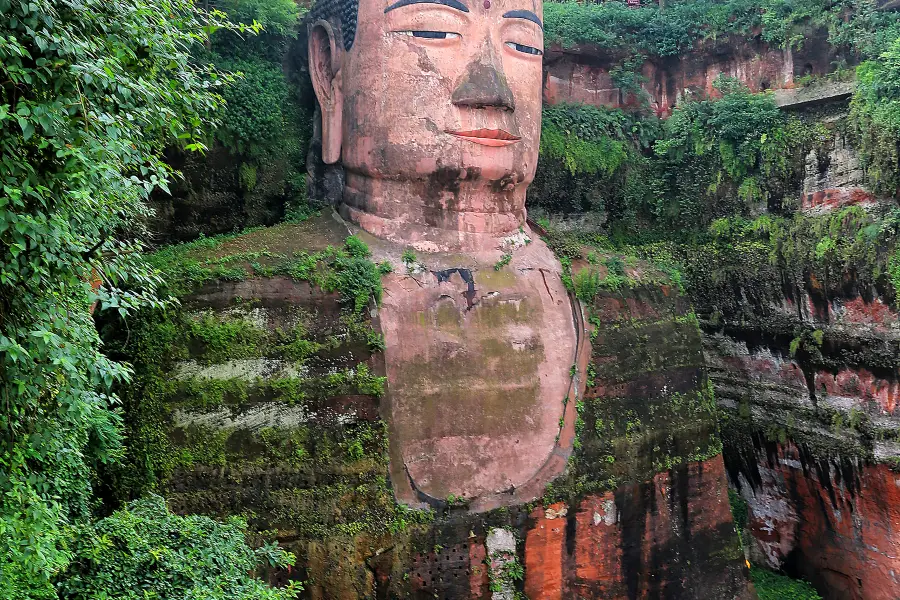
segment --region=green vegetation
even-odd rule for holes
[[[770,96],[753,94],[733,79],[721,78],[714,84],[724,94],[720,100],[683,101],[662,125],[653,117],[642,120],[618,110],[562,105],[545,108],[539,168],[531,197],[534,205],[552,212],[600,211],[607,215],[607,229],[618,238],[680,237],[709,225],[713,219],[730,215],[747,215],[771,203],[781,203],[786,195],[799,192],[804,157],[812,149],[828,143],[830,133],[823,128],[783,114]]]
[[[740,300],[734,297],[732,285],[739,285],[749,290],[760,300],[777,298],[782,292],[782,280],[802,286],[811,272],[825,298],[839,293],[843,273],[852,272],[861,285],[882,285],[889,281],[898,229],[894,212],[880,214],[852,206],[824,215],[807,215],[800,213],[787,217],[765,215],[753,220],[738,218],[721,219],[714,222],[706,235],[690,245],[651,245],[640,250],[649,254],[665,250],[682,265],[684,280],[699,309],[706,311],[713,307],[722,315],[734,316],[742,310]],[[793,331],[796,344],[792,350],[816,353],[822,342],[822,332],[808,331]],[[776,328],[786,325],[771,323]]]
[[[95,523],[81,527],[71,550],[72,562],[58,582],[59,598],[69,600],[93,600],[99,598],[119,598],[126,600],[217,598],[244,600],[291,600],[303,587],[295,583],[281,589],[273,589],[249,574],[261,567],[286,567],[294,563],[294,557],[273,544],[251,549],[245,542],[247,523],[236,516],[222,524],[203,516],[182,517],[172,514],[160,496],[149,496]]]
[[[56,580],[64,575],[85,541],[77,537],[91,517],[97,468],[120,459],[123,450],[115,387],[129,381],[129,368],[104,356],[90,310],[129,316],[142,306],[162,306],[155,293],[162,280],[139,258],[148,198],[155,190],[167,191],[171,170],[160,158],[165,147],[201,150],[223,100],[217,92],[232,79],[190,53],[203,51],[206,23],[224,32],[236,29],[216,14],[201,17],[191,2],[180,0],[85,1],[73,3],[0,0],[0,201],[0,371],[0,598],[57,598]],[[105,586],[99,573],[89,568],[72,594],[92,594]]]
[[[0,598],[288,598],[294,590],[275,591],[249,576],[261,567],[290,564],[290,557],[271,548],[249,549],[243,522],[176,517],[154,496],[96,522],[92,513],[160,488],[175,469],[258,467],[261,460],[326,474],[322,484],[289,490],[296,502],[274,503],[272,518],[307,536],[398,533],[434,516],[395,505],[386,480],[386,434],[382,423],[264,429],[253,434],[257,456],[235,456],[235,430],[187,425],[172,439],[174,409],[238,408],[252,399],[292,404],[337,395],[382,396],[386,380],[357,359],[333,369],[267,379],[170,377],[175,361],[192,360],[203,368],[243,359],[273,359],[304,368],[345,344],[379,352],[385,340],[371,329],[365,309],[382,295],[381,277],[393,267],[373,264],[367,245],[352,235],[344,244],[307,253],[244,243],[237,234],[203,239],[142,256],[150,194],[167,191],[173,170],[160,159],[164,150],[185,153],[217,145],[235,159],[235,179],[246,194],[273,194],[289,200],[289,220],[302,223],[316,209],[306,204],[303,165],[311,132],[308,88],[283,70],[302,10],[291,0],[222,0],[212,15],[202,15],[186,0],[85,1],[74,3],[0,1],[0,282]],[[751,94],[733,81],[719,80],[720,100],[684,100],[666,123],[621,111],[578,106],[547,106],[533,201],[548,212],[604,212],[606,228],[579,236],[551,235],[550,243],[566,264],[566,285],[588,304],[600,293],[637,285],[623,256],[641,256],[684,285],[710,320],[742,313],[736,287],[749,290],[757,302],[782,296],[779,286],[813,283],[827,300],[852,272],[854,285],[900,289],[899,212],[878,213],[850,207],[825,216],[795,215],[800,164],[810,150],[829,148],[836,131],[778,111],[771,97]],[[850,121],[874,192],[895,197],[900,186],[900,29],[896,15],[874,11],[872,0],[697,0],[627,10],[622,3],[548,3],[544,10],[548,43],[593,44],[626,55],[610,74],[623,91],[637,96],[645,56],[672,56],[694,44],[732,35],[756,36],[774,45],[797,47],[812,29],[825,28],[833,46],[862,59]],[[578,402],[578,444],[569,478],[547,491],[550,498],[616,487],[628,474],[653,472],[719,453],[709,387],[655,401]],[[307,320],[288,331],[269,332],[246,315],[231,319],[179,308],[173,300],[209,283],[275,275],[293,278],[340,297],[344,311],[333,331],[312,331]],[[649,337],[671,336],[673,356],[696,356],[701,350],[677,346],[698,323],[692,314],[676,318],[668,329],[657,323],[618,323],[632,341],[608,354],[622,357],[614,374],[592,364],[589,381],[652,369],[639,350]],[[789,352],[803,364],[833,369],[821,350],[829,341],[824,332],[799,325],[787,329]],[[817,597],[773,575],[753,570],[761,597]],[[864,415],[821,412],[833,430],[870,428]],[[896,365],[883,351],[863,349],[867,364]],[[570,271],[586,243],[595,249],[588,268]],[[683,447],[671,433],[690,427],[695,444]],[[409,270],[419,261],[409,248],[401,258]],[[504,577],[521,579],[515,562]]]
[[[237,168],[245,205],[251,210],[254,203],[265,197],[279,197],[286,203],[285,220],[297,222],[307,218],[316,208],[308,204],[306,196],[305,162],[311,131],[312,112],[310,104],[311,89],[307,80],[290,75],[282,66],[297,35],[298,24],[303,10],[292,0],[224,0],[215,4],[234,23],[252,23],[258,27],[258,35],[240,36],[227,29],[216,31],[208,49],[200,49],[195,53],[201,58],[212,62],[221,69],[238,75],[237,81],[222,93],[226,102],[220,125],[213,132],[213,138],[230,153]]]
[[[267,334],[251,322],[244,320],[222,320],[210,312],[205,312],[198,317],[189,320],[184,333],[186,344],[199,359],[205,362],[215,363],[222,362],[226,359],[236,359],[249,357],[257,355],[258,349]]]
[[[295,31],[301,11],[297,4],[291,0],[219,0],[216,5],[218,9],[226,13],[231,20],[237,23],[258,23],[264,27],[264,34],[253,41],[261,45],[268,43],[270,45],[278,42],[277,36],[289,37],[295,35]],[[266,35],[276,39],[266,39]]]
[[[567,46],[590,44],[628,56],[649,55],[661,57],[676,55],[703,41],[713,41],[728,36],[737,36],[747,39],[758,36],[775,47],[801,47],[810,32],[819,29],[827,31],[829,43],[842,48],[877,54],[885,41],[900,36],[897,17],[876,12],[874,0],[709,0],[677,0],[666,2],[662,11],[657,2],[649,2],[638,8],[628,8],[624,2],[612,1],[595,4],[568,2],[547,2],[544,6],[545,43]]]
[[[283,110],[290,96],[290,91],[280,65],[257,59],[236,58],[232,59],[220,59],[217,64],[227,71],[239,74],[240,80],[223,94],[227,103],[222,124],[215,131],[216,138],[233,151],[256,157],[274,149],[283,131],[295,123],[288,123]],[[249,189],[255,187],[255,181],[247,181],[244,186]],[[252,163],[243,163],[256,169],[256,165]],[[295,152],[303,150],[298,147]]]
[[[714,84],[722,94],[721,99],[682,98],[672,117],[661,123],[645,106],[634,113],[587,106],[556,105],[544,108],[541,159],[528,199],[535,208],[557,214],[592,212],[605,216],[604,230],[616,246],[669,239],[686,241],[703,234],[715,219],[738,216],[751,218],[765,211],[789,215],[798,205],[805,157],[814,149],[823,158],[839,136],[858,143],[872,188],[877,194],[895,195],[900,185],[898,161],[900,81],[900,14],[876,10],[873,0],[795,1],[774,0],[670,1],[662,12],[654,2],[632,10],[619,1],[591,4],[550,2],[545,6],[546,42],[566,45],[589,44],[622,51],[623,61],[610,72],[625,92],[638,94],[640,64],[646,56],[669,56],[695,44],[727,36],[755,37],[776,46],[799,46],[815,31],[826,32],[832,48],[864,59],[856,74],[859,85],[848,124],[826,124],[813,115],[792,117],[779,110],[771,96],[752,93],[735,81],[723,77]],[[843,78],[852,71],[843,63],[835,65],[835,76]]]
[[[821,598],[813,587],[807,582],[793,579],[761,568],[751,568],[751,578],[760,600],[821,600]]]
[[[708,211],[714,214],[728,205],[723,201],[733,196],[748,205],[769,200],[772,192],[770,180],[782,181],[790,179],[796,158],[805,156],[816,132],[797,119],[788,119],[769,96],[752,94],[736,80],[721,77],[713,85],[724,94],[720,100],[691,102],[681,105],[666,122],[666,136],[654,145],[655,154],[661,159],[664,178],[679,195],[664,206],[654,206],[652,211],[655,216],[673,220],[681,225],[690,225],[703,222],[703,213]],[[683,208],[695,193],[707,200],[695,204],[691,211]],[[742,212],[739,207],[733,207],[732,212]],[[719,193],[724,186],[726,194]]]
[[[496,563],[500,565],[497,569],[492,566],[488,571],[489,581],[489,589],[494,593],[503,592],[508,589],[513,591],[515,600],[525,597],[515,589],[517,582],[524,581],[525,575],[524,565],[520,561],[514,553],[507,551],[498,551],[491,554],[489,558],[491,563]]]
[[[739,535],[741,535],[744,529],[747,527],[749,515],[749,507],[747,502],[738,492],[729,487],[728,492],[729,501],[735,525]]]
[[[149,256],[147,260],[164,275],[167,290],[175,296],[181,296],[201,285],[215,280],[238,281],[254,275],[265,276],[281,275],[308,282],[327,292],[339,292],[343,302],[359,313],[371,300],[380,301],[382,290],[381,277],[383,268],[368,260],[369,250],[361,240],[352,236],[348,237],[343,248],[328,247],[318,252],[295,251],[289,254],[270,251],[264,248],[247,251],[228,252],[223,244],[254,231],[249,229],[241,234],[222,235],[210,238],[201,238],[196,241],[167,247]],[[291,224],[279,226],[289,235]]]
[[[413,250],[408,248],[402,252],[401,261],[409,268],[415,265],[418,261],[417,256]]]
[[[852,116],[870,182],[875,192],[896,196],[900,191],[900,98],[900,37],[898,37],[885,52],[875,60],[868,61],[859,66],[857,73],[858,88],[852,103]]]
[[[571,277],[571,287],[577,298],[588,305],[591,305],[599,290],[616,291],[625,286],[635,285],[637,283],[626,276],[624,269],[624,262],[617,256],[612,256],[606,259],[606,275],[602,278],[599,272],[590,267],[579,270]]]
[[[561,104],[544,108],[540,151],[541,155],[535,181],[529,193],[531,203],[553,212],[614,210],[619,206],[639,203],[644,200],[635,196],[645,192],[641,182],[648,177],[649,167],[645,155],[650,151],[653,140],[659,138],[660,126],[655,118],[641,119],[624,111],[590,106]]]

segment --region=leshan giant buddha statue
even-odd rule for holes
[[[577,378],[572,375],[582,330],[580,309],[562,285],[560,263],[526,225],[525,196],[536,169],[540,133],[543,30],[540,0],[322,0],[309,15],[309,69],[321,111],[322,159],[343,166],[345,181],[339,214],[379,240],[372,247],[398,264],[402,250],[413,249],[425,267],[387,277],[380,319],[385,338],[388,398],[383,411],[390,428],[391,478],[398,499],[413,505],[440,502],[451,496],[466,499],[474,511],[539,497],[545,483],[562,471],[571,448]]]

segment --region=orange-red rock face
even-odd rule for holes
[[[680,98],[687,96],[702,98],[719,95],[713,84],[722,75],[738,79],[752,91],[793,89],[797,78],[809,75],[823,75],[833,71],[833,61],[837,58],[834,48],[826,43],[827,33],[809,36],[802,48],[782,49],[769,46],[758,39],[752,41],[743,36],[739,38],[712,40],[697,45],[692,51],[676,56],[646,58],[641,67],[641,92],[659,117],[668,117]],[[636,95],[619,89],[609,73],[634,57],[586,44],[565,48],[556,44],[546,49],[544,60],[543,97],[545,103],[581,103],[615,108],[641,104]]]
[[[657,474],[650,482],[623,486],[614,492],[587,496],[574,507],[559,504],[537,509],[531,514],[535,524],[527,531],[525,543],[525,594],[534,599],[563,600],[574,598],[632,599],[641,598],[713,598],[752,597],[746,586],[746,576],[737,560],[741,552],[733,533],[733,523],[727,498],[723,463],[720,457]]]
[[[437,525],[417,543],[426,549],[392,558],[401,564],[395,575],[409,570],[404,584],[394,579],[391,590],[406,590],[401,597],[485,600],[492,598],[486,560],[485,539],[490,524],[508,523],[525,543],[518,543],[518,559],[524,568],[524,581],[517,584],[530,600],[630,600],[655,598],[725,600],[753,598],[729,507],[722,457],[718,457],[662,472],[644,483],[624,485],[612,492],[587,495],[574,504],[558,503],[538,507],[527,514],[518,507],[505,514],[455,516]]]
[[[746,40],[740,45],[730,46],[726,43],[718,48],[707,48],[680,57],[652,58],[644,63],[641,74],[644,80],[641,87],[659,116],[668,116],[680,97],[689,93],[702,98],[718,94],[712,85],[721,74],[737,78],[755,92],[767,89],[793,88],[795,75],[829,72],[831,68],[826,56],[801,55],[789,49],[784,50],[759,44],[747,51]],[[609,73],[623,58],[589,46],[567,49],[555,46],[548,49],[545,57],[543,97],[546,103],[583,103],[599,106],[618,107],[627,106],[636,102],[634,97],[619,90]]]
[[[885,463],[898,455],[897,432],[897,314],[883,298],[842,293],[820,273],[806,273],[805,287],[794,292],[793,302],[776,296],[765,306],[742,307],[767,316],[755,321],[749,310],[723,328],[705,336],[705,354],[720,407],[724,408],[724,455],[731,482],[748,502],[749,521],[744,539],[754,561],[809,580],[825,599],[882,600],[898,598],[900,585],[900,476]],[[792,338],[783,331],[818,330],[821,341],[814,348],[791,346]]]
[[[793,443],[770,444],[759,452],[757,466],[759,477],[757,484],[742,491],[749,503],[749,527],[760,555],[774,568],[784,567],[813,583],[826,599],[861,600],[895,600],[900,589],[900,475],[885,465],[859,465],[827,461],[817,462]]]

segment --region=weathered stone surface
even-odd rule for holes
[[[823,213],[848,205],[872,206],[876,204],[876,198],[865,189],[866,177],[857,152],[850,144],[845,135],[836,132],[832,148],[810,151],[806,159],[801,206],[806,213]]]
[[[514,580],[508,576],[509,571],[515,564],[517,560],[516,553],[517,543],[512,531],[504,528],[494,528],[489,531],[485,542],[491,573],[491,579],[497,582],[493,587],[491,596],[492,600],[515,600]]]
[[[450,268],[453,258],[428,254],[429,270],[416,274],[392,274],[385,279],[385,295],[379,314],[387,347],[385,352],[392,451],[392,479],[397,497],[410,504],[444,502],[448,496],[478,502],[481,509],[497,506],[496,502],[528,502],[541,495],[543,486],[528,486],[557,451],[563,455],[553,472],[541,475],[545,483],[562,471],[572,440],[559,440],[567,396],[574,385],[570,366],[575,362],[578,337],[574,315],[576,311],[560,279],[558,263],[541,240],[537,240],[512,251],[508,266],[493,267],[502,254],[472,256]],[[532,488],[525,498],[515,492]],[[497,497],[496,501],[483,504],[486,497]]]
[[[775,90],[774,97],[776,104],[783,108],[796,108],[838,100],[847,100],[853,93],[856,87],[855,82],[827,81],[820,81],[810,85],[796,88],[788,88]]]
[[[720,405],[732,411],[727,428],[723,432],[725,455],[731,481],[749,502],[749,540],[752,559],[811,581],[825,598],[861,600],[895,598],[900,518],[893,506],[898,495],[897,475],[886,465],[872,461],[893,461],[897,455],[896,433],[899,427],[896,415],[897,373],[878,368],[847,364],[836,371],[814,370],[789,357],[784,347],[733,352],[739,345],[711,336],[706,347]],[[839,310],[837,320],[825,335],[840,335],[852,345],[871,335],[871,324],[847,322]],[[873,320],[883,327],[886,312],[856,299],[845,304],[859,304],[858,313],[877,315]]]
[[[650,57],[640,70],[645,82],[640,85],[658,116],[667,117],[679,100],[687,96],[703,98],[718,95],[712,84],[721,74],[736,78],[755,91],[793,89],[796,76],[822,75],[832,71],[833,49],[819,41],[816,36],[810,36],[801,49],[772,48],[757,40],[749,41],[744,38],[702,43],[693,51],[679,56],[662,59]],[[586,45],[572,48],[550,47],[545,54],[543,94],[544,101],[552,104],[564,102],[585,103],[599,106],[620,107],[632,105],[637,99],[621,92],[613,82],[609,72],[625,57]]]
[[[714,317],[704,323],[704,352],[720,408],[725,462],[731,483],[749,503],[749,526],[744,534],[751,560],[811,581],[824,598],[860,600],[896,598],[898,516],[893,507],[897,493],[897,477],[890,467],[897,461],[899,423],[896,402],[898,386],[898,316],[889,298],[879,294],[879,286],[863,283],[858,273],[846,271],[837,275],[810,264],[799,276],[769,266],[745,279],[727,279],[731,283],[715,292],[705,290],[699,310]]]
[[[754,545],[753,555],[773,568],[783,568],[812,582],[827,600],[890,600],[896,598],[900,574],[900,479],[887,465],[868,465],[858,461],[817,459],[801,446],[765,442],[756,438],[755,454],[745,457],[751,462],[735,472],[743,495],[748,502],[750,543]]]
[[[725,474],[721,456],[707,461],[690,463],[656,475],[651,481],[627,485],[601,495],[589,495],[572,508],[559,505],[536,509],[532,516],[536,524],[526,533],[525,552],[526,576],[525,591],[529,598],[560,600],[572,598],[755,598],[748,586],[740,548],[735,535],[726,491]]]
[[[151,203],[155,213],[149,225],[156,242],[172,242],[189,241],[201,235],[213,235],[239,230],[245,227],[274,224],[283,218],[285,202],[290,199],[285,189],[285,178],[290,166],[283,160],[274,160],[259,168],[253,166],[256,179],[252,190],[240,182],[241,158],[220,146],[215,145],[205,156],[187,155],[172,150],[167,157],[167,162],[185,175],[172,183],[171,194],[157,192]]]
[[[713,405],[704,368],[699,329],[687,301],[674,289],[666,286],[638,285],[614,291],[599,291],[591,309],[592,351],[584,400],[579,403],[576,448],[567,474],[553,483],[553,494],[566,500],[534,511],[535,525],[527,532],[525,548],[526,594],[539,598],[750,598],[743,560],[729,508]]]

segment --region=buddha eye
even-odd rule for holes
[[[436,40],[455,39],[461,37],[458,33],[438,31],[420,30],[409,30],[407,31],[399,31],[398,33],[421,39],[431,39]]]
[[[506,42],[506,45],[516,51],[519,52],[531,55],[539,56],[543,54],[542,50],[535,48],[531,46],[521,44],[514,42]]]

